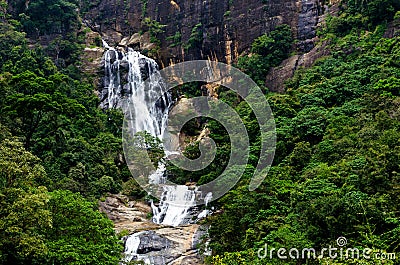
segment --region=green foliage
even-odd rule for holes
[[[25,10],[19,10],[22,24],[27,33],[34,36],[37,34],[60,34],[69,32],[79,27],[79,24],[77,10],[80,3],[76,0],[36,0],[30,2],[28,8]]]
[[[146,149],[146,153],[147,153],[154,166],[157,167],[158,164],[161,159],[165,156],[164,151],[162,147],[162,143],[160,139],[151,135],[151,134],[145,131],[144,132],[140,132],[136,133],[134,137],[135,139],[135,143],[138,147],[142,149]]]
[[[1,184],[0,189],[1,204],[0,211],[0,263],[10,262],[15,264],[27,260],[41,257],[47,254],[48,249],[42,236],[42,232],[52,226],[50,213],[46,206],[49,199],[47,194],[47,190],[43,187],[36,188],[35,183],[45,176],[44,168],[39,164],[39,159],[24,149],[21,143],[10,139],[5,139],[0,142],[0,180]]]
[[[184,46],[184,49],[187,50],[195,48],[201,49],[201,47],[203,39],[203,27],[202,23],[198,23],[192,28],[190,37]]]
[[[48,203],[50,211],[52,212],[52,228],[46,232],[47,244],[49,252],[47,259],[48,264],[110,264],[117,264],[120,260],[120,254],[122,250],[122,246],[118,241],[118,239],[113,230],[113,223],[98,211],[96,205],[84,199],[80,195],[67,191],[55,191],[48,194],[50,198]]]
[[[140,0],[142,4],[142,10],[141,8],[142,12],[142,18],[145,18],[147,13],[147,8],[148,0]]]
[[[396,20],[400,19],[400,11],[397,11],[394,17],[395,21]]]
[[[0,23],[0,65],[1,69],[3,69],[3,65],[9,60],[14,58],[13,57],[15,50],[18,50],[24,48],[22,47],[26,47],[25,34],[21,32],[16,31],[15,27],[7,23]]]
[[[215,157],[211,164],[201,170],[193,172],[184,170],[168,162],[167,170],[171,174],[168,178],[177,183],[184,184],[187,182],[197,182],[201,184],[209,182],[214,179],[222,173],[227,164],[230,151],[230,145],[228,133],[224,127],[218,122],[212,119],[205,119],[201,122],[207,123],[207,130],[213,132],[208,136],[215,141],[217,147]],[[184,156],[190,159],[196,159],[201,155],[199,147],[200,141],[194,141],[187,145],[183,153]],[[192,131],[184,130],[190,137],[190,133],[194,134],[198,134],[201,127],[196,123],[200,121],[191,120],[188,127],[192,127]],[[207,153],[210,149],[206,147],[203,156],[207,157]],[[212,156],[210,152],[208,156]]]
[[[101,2],[101,0],[84,0],[80,1],[80,12],[83,14],[87,13],[89,10],[93,8],[98,6]]]
[[[324,247],[335,244],[337,236],[345,236],[352,247],[369,247],[377,251],[397,252],[400,248],[399,182],[400,136],[399,90],[400,82],[400,38],[382,38],[387,23],[398,18],[399,2],[394,0],[342,1],[338,17],[328,17],[326,27],[321,30],[320,39],[329,41],[331,55],[321,59],[310,69],[298,70],[293,78],[287,82],[287,94],[266,94],[275,115],[278,139],[275,160],[265,181],[257,191],[251,192],[247,188],[260,153],[260,136],[258,123],[250,107],[233,92],[221,87],[217,89],[219,99],[231,105],[241,117],[250,137],[250,155],[247,167],[239,183],[221,199],[212,204],[218,211],[209,218],[212,256],[207,261],[213,264],[287,264],[286,261],[258,259],[257,250],[267,244],[274,247]],[[122,154],[121,135],[122,113],[116,110],[101,111],[98,107],[99,100],[93,93],[94,87],[78,70],[80,41],[77,7],[98,5],[99,1],[52,0],[29,1],[29,9],[25,8],[26,1],[9,1],[16,20],[9,19],[4,1],[0,1],[0,85],[2,89],[0,106],[0,264],[117,264],[120,260],[121,246],[110,221],[97,210],[97,205],[88,199],[104,197],[106,193],[122,193],[140,199],[146,194],[131,176]],[[253,40],[250,56],[239,58],[238,66],[248,73],[258,84],[263,86],[266,73],[288,56],[293,42],[290,27],[283,24],[271,32]],[[184,128],[185,135],[194,140],[203,128],[215,142],[217,151],[214,161],[204,170],[190,173],[168,164],[170,180],[182,183],[195,180],[199,184],[208,182],[220,175],[229,160],[231,148],[228,133],[218,121],[204,118],[191,120]],[[145,133],[137,136],[149,153],[154,166],[165,156],[158,140]],[[162,35],[165,25],[146,17],[147,0],[142,0],[143,26],[147,27],[155,44]],[[199,23],[193,27],[185,49],[202,49],[204,24]],[[55,36],[46,49],[28,46],[22,28],[33,38],[46,34]],[[190,97],[202,95],[201,84],[190,83],[180,87],[176,93]],[[189,158],[194,159],[200,156],[199,143],[194,141],[183,152]],[[316,260],[312,261],[292,261],[292,263],[327,264],[341,264],[341,261]],[[179,31],[168,38],[172,46],[180,44],[182,35]],[[376,261],[349,261],[344,264],[372,264]]]
[[[153,34],[151,35],[155,36],[160,33],[163,33],[166,26],[155,20],[150,19],[152,18],[147,17],[143,19],[143,24],[149,28],[150,34]]]
[[[181,45],[182,43],[181,39],[182,35],[180,31],[178,31],[172,36],[170,36],[166,38],[167,41],[171,41],[172,43],[168,46],[171,47],[175,47]]]
[[[146,193],[142,188],[136,181],[134,178],[132,178],[122,184],[122,193],[125,195],[133,197],[131,198],[139,199],[144,198],[146,195]]]
[[[48,249],[43,235],[47,229],[50,229],[52,224],[51,213],[46,207],[49,199],[46,189],[43,187],[38,188],[32,188],[28,190],[24,190],[20,188],[9,188],[1,189],[0,196],[2,196],[0,214],[1,218],[0,225],[0,262],[3,264],[25,264],[33,260],[41,259],[48,255]]]
[[[159,22],[148,17],[147,17],[143,20],[142,24],[147,27],[148,27],[150,34],[150,41],[159,45],[160,44],[160,40],[157,39],[158,34],[164,33],[165,32],[164,28],[167,26]]]
[[[287,25],[281,25],[274,28],[276,29],[272,31],[268,34],[265,34],[255,39],[253,43],[252,42],[252,47],[251,52],[262,55],[267,56],[271,54],[279,58],[275,59],[277,60],[281,57],[286,56],[290,49],[292,40],[292,35],[290,27]]]
[[[42,163],[48,175],[40,181],[40,185],[46,185],[50,190],[59,188],[68,189],[90,196],[98,196],[107,192],[119,192],[122,182],[128,180],[130,175],[125,163],[121,157],[122,151],[120,136],[121,130],[122,114],[114,110],[103,113],[98,107],[98,97],[92,93],[94,89],[91,83],[74,79],[83,77],[70,72],[61,73],[48,57],[44,53],[42,49],[28,49],[23,34],[17,33],[15,28],[6,23],[2,23],[5,33],[13,38],[4,37],[1,43],[4,49],[0,55],[3,59],[2,64],[3,73],[0,74],[0,82],[3,89],[3,95],[0,99],[0,122],[9,129],[11,133],[19,138],[27,149],[42,159]],[[63,45],[64,40],[60,39],[58,45]]]
[[[0,180],[1,184],[0,189],[0,263],[5,264],[94,264],[116,264],[120,258],[121,246],[114,232],[112,223],[96,209],[96,205],[86,200],[79,195],[66,191],[54,191],[49,193],[45,187],[38,185],[46,175],[44,168],[40,164],[41,160],[24,149],[21,143],[15,140],[6,138],[0,141]]]
[[[67,66],[77,62],[80,60],[82,45],[78,42],[74,36],[69,35],[65,37],[58,37],[51,41],[49,45],[47,46],[46,51],[54,60],[57,66],[61,68],[66,68]]]
[[[8,5],[6,1],[5,0],[1,0],[0,3],[0,19],[5,19],[7,16],[7,9]]]
[[[283,60],[288,57],[291,46],[293,41],[290,27],[287,25],[280,25],[274,30],[257,38],[253,41],[250,55],[238,58],[238,67],[250,76],[259,86],[264,87],[265,77],[270,68],[279,64]]]
[[[351,14],[360,14],[368,19],[371,23],[376,24],[382,22],[383,19],[388,21],[392,20],[394,15],[396,11],[400,9],[400,3],[395,0],[374,0],[368,1],[350,0],[346,0],[345,3],[347,7],[345,10]]]
[[[78,13],[80,4],[84,5],[86,4],[76,0],[52,0],[48,1],[38,0],[26,2],[27,1],[16,0],[9,3],[10,9],[13,16],[14,20],[10,19],[7,21],[19,30],[26,32],[30,39],[36,40],[45,36],[48,43],[45,50],[46,54],[52,58],[60,69],[72,68],[78,64],[83,47],[85,32],[81,31],[81,22]],[[28,50],[25,46],[23,52]]]
[[[212,240],[210,246],[214,254],[207,262],[211,264],[298,264],[299,260],[260,260],[257,256],[257,250],[267,244],[271,247],[300,248],[313,247],[317,249],[335,244],[335,239],[344,235],[348,240],[348,246],[363,248],[369,247],[376,252],[396,252],[399,248],[399,170],[400,145],[398,132],[400,128],[399,97],[399,64],[397,58],[400,54],[399,36],[392,39],[382,38],[385,27],[379,24],[367,33],[359,24],[349,23],[345,31],[335,37],[329,47],[334,55],[321,59],[310,69],[297,71],[294,78],[287,81],[287,94],[268,94],[267,98],[275,115],[278,139],[275,160],[265,181],[257,191],[250,193],[247,189],[248,181],[243,180],[214,205],[221,208],[220,213],[211,217],[210,235]],[[263,67],[257,54],[269,49],[272,38],[265,36],[254,42],[251,57],[246,58],[250,70],[256,74]],[[309,261],[305,264],[377,264],[374,260],[351,260],[341,261],[323,260]],[[334,20],[328,20],[327,27],[336,27]],[[356,14],[347,21],[358,19]],[[397,264],[395,259],[387,264]],[[361,1],[373,5],[373,1]],[[225,94],[220,94],[221,100]]]
[[[6,138],[1,143],[0,149],[1,159],[0,164],[2,169],[0,173],[1,188],[9,189],[10,188],[27,188],[35,183],[39,183],[45,176],[45,172],[43,167],[39,163],[40,160],[35,156],[25,150],[20,142],[13,141]]]
[[[159,55],[160,47],[161,43],[159,35],[165,32],[164,28],[167,26],[159,22],[148,17],[147,17],[142,21],[142,25],[147,28],[150,34],[150,42],[154,43],[157,46],[146,52],[147,52],[149,56],[157,56],[158,53]],[[143,2],[143,5],[147,4],[147,0]]]
[[[351,31],[357,31],[364,29],[372,30],[375,26],[380,24],[383,22],[391,22],[395,17],[396,11],[400,10],[400,3],[395,0],[372,0],[368,1],[354,0],[346,0],[341,3],[339,16],[329,16],[327,22],[327,31],[342,37],[346,35]]]
[[[395,96],[400,96],[400,79],[392,76],[386,79],[381,79],[375,84],[374,89],[375,89],[382,93],[382,95],[390,96],[388,95]]]

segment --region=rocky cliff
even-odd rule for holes
[[[229,63],[236,60],[239,55],[249,49],[254,39],[261,35],[270,31],[282,23],[290,25],[298,42],[294,48],[301,52],[307,52],[312,49],[314,45],[313,40],[319,15],[323,13],[322,0],[253,0],[249,1],[233,0],[193,0],[189,1],[181,0],[100,0],[92,3],[83,16],[84,22],[93,30],[100,33],[111,45],[131,46],[145,53],[150,52],[164,65],[185,60],[202,59],[211,59]]]

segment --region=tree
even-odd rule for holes
[[[52,221],[50,211],[46,208],[49,198],[46,187],[36,187],[35,182],[45,177],[44,168],[39,164],[39,159],[24,149],[21,143],[7,139],[0,142],[0,233],[0,263],[13,264],[24,264],[30,260],[42,258],[46,255],[48,250],[44,238],[44,232],[51,227]]]
[[[84,199],[81,195],[73,193],[69,191],[54,191],[49,193],[50,198],[48,203],[52,216],[52,226],[46,233],[46,242],[49,252],[46,263],[51,264],[99,264],[104,265],[108,264],[112,265],[116,264],[120,261],[122,249],[122,245],[114,232],[112,223],[108,218],[98,211],[97,205]]]
[[[22,22],[26,31],[30,34],[55,34],[53,33],[60,34],[65,33],[74,29],[79,25],[78,18],[76,10],[78,9],[78,0],[49,0],[45,1],[41,0],[37,0],[29,3],[27,10],[21,10],[23,14],[26,14]]]
[[[25,38],[25,34],[22,32],[18,32],[15,27],[7,23],[1,22],[0,23],[0,68],[2,68],[3,64],[9,60],[10,58],[10,51],[15,47],[20,46],[24,46],[26,43]]]
[[[288,56],[293,40],[291,30],[289,26],[284,24],[276,27],[276,29],[267,34],[262,35],[253,41],[251,49],[251,54],[245,57],[239,57],[238,62],[238,67],[245,71],[259,86],[264,86],[265,82],[265,77],[270,68],[277,65]]]
[[[12,121],[13,125],[12,127],[16,133],[24,135],[25,148],[32,148],[32,141],[36,134],[44,134],[48,136],[53,135],[60,127],[67,126],[67,122],[64,117],[76,115],[76,113],[84,113],[85,108],[75,100],[69,98],[64,93],[68,92],[61,89],[67,87],[65,77],[60,79],[57,75],[46,78],[38,76],[30,71],[27,71],[14,76],[9,84],[15,92],[8,95],[5,105],[2,110]],[[38,135],[38,139],[44,138]],[[61,81],[61,83],[56,84],[57,81]]]

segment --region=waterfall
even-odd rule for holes
[[[105,88],[102,95],[102,108],[120,108],[122,104],[122,99],[129,99],[133,108],[127,115],[133,116],[131,126],[135,127],[133,131],[137,132],[146,131],[155,137],[162,138],[167,126],[168,112],[172,105],[173,101],[170,93],[167,93],[152,106],[148,103],[150,98],[154,99],[165,86],[164,82],[158,73],[158,65],[154,60],[147,57],[138,52],[128,48],[127,52],[120,51],[110,47],[105,43],[104,45],[107,49],[104,56],[104,60],[105,76],[104,80]],[[156,207],[152,202],[154,216],[153,220],[155,223],[176,226],[181,224],[190,207],[194,205],[195,195],[195,190],[191,190],[185,185],[174,187],[164,186],[163,199],[160,203],[160,207]],[[155,173],[148,177],[152,183],[165,183],[164,175],[166,170],[164,164],[160,163]],[[150,78],[150,85],[148,89],[145,89],[143,83],[148,78]]]
[[[104,86],[100,96],[102,108],[121,108],[124,100],[131,100],[133,109],[129,109],[130,113],[125,113],[125,115],[130,115],[133,121],[131,125],[134,132],[146,131],[154,137],[162,138],[167,126],[168,113],[173,103],[173,101],[170,93],[165,93],[152,107],[149,102],[161,93],[156,93],[164,90],[165,84],[158,72],[158,66],[156,62],[140,53],[129,48],[125,51],[115,49],[111,47],[103,41],[103,44],[106,50],[104,56],[104,64],[105,74],[103,82]],[[170,186],[164,185],[162,197],[158,207],[152,202],[153,217],[152,221],[159,224],[178,226],[186,222],[187,217],[195,203],[197,189],[193,187],[189,187],[184,185]],[[149,264],[149,258],[137,253],[142,233],[137,233],[127,237],[125,241],[125,262],[135,259],[144,261]],[[165,173],[166,169],[164,164],[159,163],[157,170],[149,178],[149,182],[162,184],[165,183]],[[150,84],[149,88],[144,89],[144,81],[150,77]]]
[[[124,261],[129,263],[130,261],[135,259],[139,260],[143,260],[146,264],[150,264],[149,259],[149,258],[143,255],[138,254],[137,251],[139,247],[140,243],[140,238],[139,236],[145,232],[139,232],[134,234],[133,234],[125,238]]]
[[[156,207],[152,202],[153,218],[153,222],[160,224],[170,225],[177,226],[185,222],[185,219],[188,215],[191,207],[195,206],[195,202],[197,190],[184,185],[178,185],[176,186],[165,186],[161,201],[159,207]]]
[[[161,139],[166,128],[169,108],[172,104],[171,94],[167,93],[152,106],[146,103],[155,98],[164,85],[162,78],[158,74],[158,66],[155,61],[129,48],[127,52],[123,52],[109,47],[104,56],[105,69],[104,86],[101,97],[102,98],[101,107],[106,108],[121,108],[123,99],[129,99],[132,103],[133,110],[130,111],[129,115],[134,116],[134,132],[146,131],[153,136]],[[150,85],[149,89],[144,89],[143,81],[150,77]],[[134,113],[141,114],[136,116]]]

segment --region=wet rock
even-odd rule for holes
[[[89,40],[87,40],[87,45],[90,47],[85,47],[82,54],[82,60],[83,64],[81,69],[87,73],[94,74],[98,73],[99,65],[101,64],[102,56],[105,50],[101,47],[94,47],[94,43],[95,43],[94,39],[98,37],[98,33],[91,32],[93,33],[91,34],[87,33]]]
[[[387,29],[384,34],[384,37],[387,38],[392,38],[398,36],[400,36],[400,19],[396,19],[390,23],[389,24]]]
[[[116,61],[118,53],[116,52],[111,52],[109,53],[110,57],[110,63],[114,63]]]
[[[271,68],[266,77],[266,85],[271,91],[283,93],[285,91],[284,84],[285,81],[293,76],[296,70],[300,68],[307,68],[312,66],[316,60],[322,57],[327,56],[331,53],[328,48],[327,42],[323,42],[315,46],[315,44],[319,42],[318,37],[315,36],[315,32],[316,28],[324,24],[328,14],[334,16],[338,14],[338,1],[333,1],[330,7],[326,6],[322,7],[320,1],[316,0],[309,1],[307,0],[301,0],[301,10],[299,14],[298,29],[298,34],[297,39],[301,40],[297,43],[297,47],[300,52],[306,52],[291,57],[283,61],[279,66]]]
[[[131,88],[129,84],[125,84],[123,87],[122,92],[123,95],[122,96],[126,95],[130,95],[132,92]]]
[[[119,42],[118,46],[126,47],[127,46],[129,41],[129,37],[125,37]]]
[[[298,16],[297,30],[298,28],[297,39],[301,41],[298,44],[298,49],[304,52],[308,52],[314,47],[314,43],[312,40],[316,34],[316,28],[318,21],[319,15],[318,0],[301,0],[301,9]]]
[[[114,223],[116,232],[127,231],[131,235],[124,237],[125,243],[130,236],[137,236],[139,241],[136,252],[132,260],[139,260],[148,259],[152,265],[164,265],[168,264],[175,265],[182,265],[186,264],[197,265],[203,264],[198,248],[204,244],[203,239],[207,233],[208,227],[206,226],[195,224],[172,227],[154,224],[147,217],[151,211],[150,206],[143,202],[131,201],[128,196],[120,195],[110,195],[103,201],[99,203],[100,210],[105,213]]]
[[[102,67],[97,66],[102,69],[100,73],[99,71],[99,75],[103,75],[97,85],[99,93],[100,101],[100,108],[106,109],[112,107],[120,107],[121,102],[120,98],[131,95],[132,91],[130,86],[128,85],[129,77],[130,65],[126,56],[126,48],[119,47],[114,50],[108,51],[108,56],[110,63],[105,66],[105,60],[106,54],[103,54],[101,62]],[[146,58],[142,57],[138,59],[139,63],[140,73],[142,80],[146,80],[155,69],[158,69],[158,65],[155,64],[153,60]],[[115,106],[111,106],[106,100],[109,93],[108,88],[110,85],[112,81],[114,85],[113,95],[118,95],[119,98],[114,101]],[[111,71],[114,75],[109,75],[107,71]]]
[[[299,57],[299,55],[295,55],[285,60],[277,67],[272,68],[266,78],[266,85],[269,89],[270,91],[279,92],[284,92],[284,87],[283,85],[285,81],[293,76],[294,72],[297,68],[298,61]]]
[[[125,70],[129,70],[129,62],[124,60],[120,62],[120,70],[121,68]]]
[[[149,231],[144,233],[139,236],[140,240],[140,243],[138,248],[137,251],[138,254],[144,254],[155,251],[160,251],[167,248],[171,247],[172,244],[171,241],[164,237],[159,235],[154,231]]]
[[[148,70],[149,68],[147,60],[143,58],[139,58],[139,64],[142,80],[144,80],[148,78],[149,76],[149,70]]]

